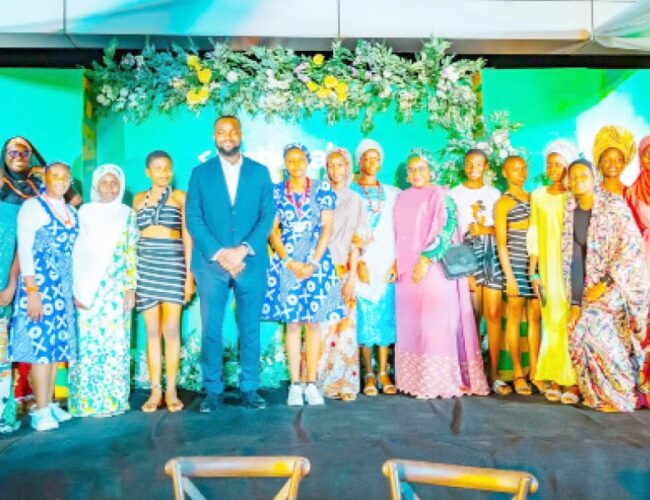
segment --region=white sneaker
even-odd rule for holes
[[[304,404],[303,395],[303,390],[300,384],[291,384],[289,387],[287,403],[290,406],[301,406]]]
[[[61,422],[65,422],[70,420],[73,418],[71,414],[60,407],[59,403],[52,402],[49,406],[51,411],[52,415],[56,421]]]
[[[324,405],[324,400],[320,392],[314,383],[309,383],[306,388],[304,392],[306,401],[310,405]]]
[[[56,429],[59,427],[59,423],[54,417],[50,408],[46,407],[33,411],[31,415],[31,425],[35,430],[40,431],[44,431]]]

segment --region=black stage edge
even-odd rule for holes
[[[247,410],[236,405],[237,393],[228,394],[226,403],[217,414],[198,413],[200,395],[182,391],[185,411],[170,415],[165,409],[151,415],[136,411],[108,419],[74,419],[55,431],[36,433],[26,425],[13,435],[0,436],[0,497],[7,499],[173,499],[171,480],[162,471],[167,459],[181,455],[303,455],[311,461],[312,471],[301,484],[301,499],[389,499],[388,483],[381,473],[382,462],[393,457],[489,467],[520,469],[533,473],[540,482],[539,498],[584,499],[644,499],[650,496],[650,411],[639,411],[632,414],[603,414],[583,408],[548,403],[542,396],[476,397],[453,400],[417,400],[401,396],[369,398],[362,396],[354,403],[327,401],[325,407],[290,408],[285,405],[286,389],[263,392],[270,404],[266,410]],[[206,498],[272,498],[282,484],[282,479],[222,479],[196,481]],[[414,489],[424,498],[502,498],[421,486]],[[139,408],[147,394],[138,390],[131,399],[132,408]]]
[[[469,59],[483,58],[486,62],[486,67],[502,69],[557,68],[635,69],[648,69],[650,65],[650,55],[641,54],[609,55],[524,54],[459,54],[456,58]],[[0,48],[0,67],[61,68],[78,68],[83,67],[90,68],[93,61],[102,62],[103,51],[99,49],[26,48]],[[116,59],[120,58],[128,52],[139,53],[138,49],[131,50],[121,49],[116,51]],[[414,57],[413,53],[398,53],[404,57]],[[303,51],[295,51],[303,54],[312,55],[317,52]],[[321,50],[321,53],[331,56],[331,52]]]

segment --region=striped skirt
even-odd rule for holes
[[[153,238],[141,237],[138,242],[137,253],[137,310],[142,311],[154,307],[163,302],[184,304],[184,291],[186,276],[186,267],[183,243],[181,239]]]
[[[509,256],[511,268],[517,282],[519,290],[519,296],[524,297],[533,297],[534,295],[528,272],[529,268],[529,257],[527,251],[527,230],[509,230],[507,236],[507,248]],[[503,284],[503,289],[505,292],[505,281],[502,270],[499,268],[500,273]]]

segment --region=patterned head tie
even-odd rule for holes
[[[48,163],[47,163],[44,168],[44,172],[46,172],[51,168],[58,165],[64,166],[68,171],[71,171],[71,168],[69,164],[63,161],[53,161]]]
[[[287,160],[286,159],[288,153],[292,150],[298,150],[302,151],[305,155],[309,165],[311,162],[311,156],[309,151],[307,147],[300,143],[290,143],[285,146],[283,150],[283,159]]]
[[[626,128],[612,125],[608,125],[600,129],[595,138],[593,149],[593,161],[598,164],[603,153],[608,149],[613,148],[619,150],[623,155],[626,166],[631,162],[635,155],[636,151],[636,146],[633,134]]]
[[[413,148],[408,154],[406,160],[407,166],[409,162],[415,158],[418,158],[424,161],[432,172],[434,171],[435,159],[431,153],[427,150],[423,148]]]

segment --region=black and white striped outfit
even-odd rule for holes
[[[184,304],[184,290],[186,278],[186,270],[184,246],[182,239],[164,238],[140,237],[137,249],[137,289],[136,294],[138,311],[142,311],[155,306],[162,302]],[[171,194],[171,188],[166,192],[156,206],[148,206],[148,192],[146,196],[144,207],[139,210],[136,215],[138,227],[141,231],[147,227],[154,225],[160,225],[173,230],[182,231],[182,223],[181,210],[177,207],[164,205]]]
[[[507,234],[507,247],[511,268],[517,282],[519,291],[519,296],[524,297],[533,297],[534,294],[528,273],[529,265],[529,256],[527,252],[527,229],[508,229]],[[530,217],[530,202],[521,200],[507,191],[504,195],[514,200],[516,204],[508,213],[506,218],[508,225],[518,222],[526,220]],[[502,274],[503,288],[505,292],[506,283]]]

